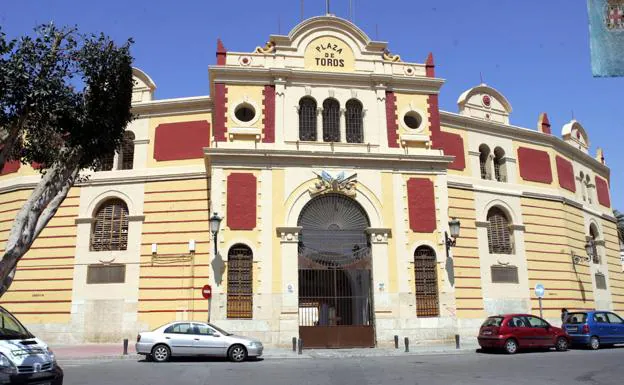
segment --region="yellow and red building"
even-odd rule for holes
[[[537,130],[511,125],[512,105],[499,91],[482,83],[458,97],[459,112],[440,111],[437,97],[445,80],[436,77],[432,55],[423,63],[407,63],[387,50],[387,43],[374,41],[350,22],[331,15],[306,19],[287,35],[272,35],[268,43],[251,53],[228,52],[219,41],[216,65],[209,66],[210,96],[154,100],[155,82],[136,68],[132,111],[139,117],[129,125],[124,147],[111,159],[106,170],[91,172],[89,180],[74,187],[54,218],[19,264],[14,284],[0,302],[48,342],[118,341],[173,320],[209,320],[230,331],[259,337],[268,344],[287,345],[293,337],[303,337],[308,346],[367,346],[391,344],[394,334],[424,343],[451,340],[455,334],[473,337],[485,316],[499,312],[540,312],[533,288],[540,282],[547,288],[543,303],[543,316],[557,324],[561,308],[624,310],[624,279],[609,191],[610,172],[600,151],[590,156],[588,131],[575,119],[555,133],[544,113],[539,118]],[[14,217],[40,178],[38,172],[25,165],[7,164],[0,177],[0,250],[4,245]],[[224,217],[217,235],[216,255],[208,219],[215,212]],[[454,217],[461,222],[460,236],[447,250],[449,223]],[[201,287],[212,285],[212,303],[202,298]]]

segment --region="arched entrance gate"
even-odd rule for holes
[[[302,227],[298,248],[299,282],[299,333],[304,342],[304,346],[312,348],[371,347],[375,345],[373,316],[371,267],[372,263],[370,241],[366,230],[370,225],[369,219],[361,206],[353,200],[345,196],[337,194],[328,194],[312,199],[302,210],[297,225]]]

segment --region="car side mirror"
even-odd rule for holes
[[[549,330],[551,327],[551,325],[548,324],[543,327],[547,330]]]

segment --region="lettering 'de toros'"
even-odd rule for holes
[[[337,55],[341,55],[343,51],[337,44],[331,43],[322,43],[315,47],[316,51],[322,55],[321,57],[317,57],[315,58],[317,66],[336,67],[344,67],[344,59],[335,57]]]

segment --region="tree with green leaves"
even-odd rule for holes
[[[614,210],[614,215],[617,221],[617,231],[620,241],[624,246],[624,213],[617,211],[619,210]]]
[[[0,260],[0,295],[4,294],[11,284],[18,262],[30,248],[37,237],[55,214],[73,185],[81,178],[80,170],[99,168],[102,159],[119,148],[127,124],[132,120],[131,101],[133,83],[132,74],[131,39],[119,45],[105,35],[81,34],[74,28],[59,28],[51,24],[37,27],[33,35],[9,40],[0,29],[0,171],[9,162],[19,161],[25,164],[39,164],[41,179],[16,215]]]

